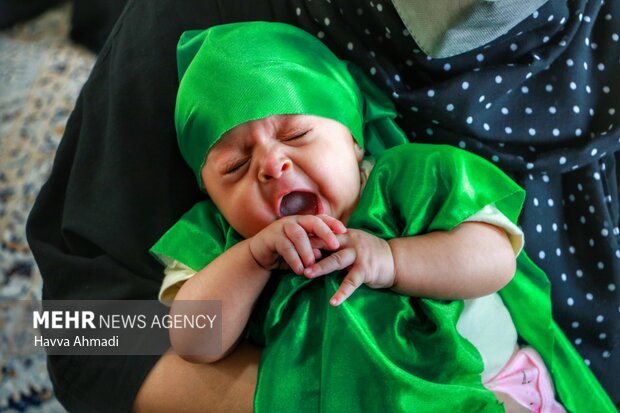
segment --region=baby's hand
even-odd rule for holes
[[[340,304],[345,300],[363,283],[372,288],[389,288],[393,286],[395,279],[394,261],[391,249],[387,241],[366,232],[354,229],[348,229],[346,233],[337,236],[340,246],[338,251],[305,269],[303,273],[309,278],[313,278],[330,273],[334,271],[349,268],[348,273],[339,288],[330,300],[330,304],[336,306]]]
[[[339,220],[327,215],[294,215],[281,218],[273,222],[251,238],[249,248],[254,259],[261,267],[267,270],[282,268],[286,265],[297,274],[303,274],[304,268],[315,263],[316,259],[320,257],[320,253],[315,244],[320,244],[322,249],[333,250],[337,249],[341,246],[335,234],[344,234],[348,230]]]

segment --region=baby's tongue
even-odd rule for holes
[[[318,207],[316,197],[314,194],[306,192],[291,192],[283,197],[280,206],[280,212],[282,216],[297,215],[316,215]]]

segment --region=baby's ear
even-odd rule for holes
[[[360,161],[363,159],[364,151],[359,144],[355,141],[354,144],[354,148],[356,157],[358,162],[362,162]]]

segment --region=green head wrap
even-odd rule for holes
[[[286,24],[265,22],[246,22],[215,26],[206,30],[184,32],[178,44],[177,53],[180,82],[175,111],[175,122],[181,154],[194,172],[201,188],[202,184],[200,173],[208,151],[225,132],[242,123],[274,115],[293,114],[313,115],[333,119],[345,125],[362,148],[375,155],[388,147],[407,142],[405,136],[393,121],[396,115],[393,105],[359,69],[339,59],[320,41],[303,30]]]

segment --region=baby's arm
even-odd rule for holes
[[[313,264],[318,255],[309,234],[311,234],[330,250],[340,247],[335,234],[343,233],[346,229],[340,221],[324,215],[319,216],[292,216],[283,218],[274,222],[252,237],[238,243],[226,251],[197,273],[180,288],[170,309],[173,315],[182,314],[186,307],[178,304],[182,300],[217,300],[222,302],[222,353],[212,356],[204,354],[205,345],[202,330],[184,329],[172,329],[170,334],[173,349],[186,360],[194,362],[207,363],[216,361],[226,356],[235,346],[247,323],[255,302],[266,284],[272,269],[289,267],[300,275],[304,267]]]
[[[499,290],[509,282],[514,275],[516,267],[515,255],[509,239],[503,230],[495,226],[479,222],[464,222],[450,231],[437,231],[422,235],[384,240],[363,231],[351,229],[345,234],[338,236],[341,246],[340,250],[306,269],[304,274],[312,278],[350,267],[349,271],[342,284],[329,303],[339,305],[363,283],[373,288],[390,288],[405,295],[443,299],[462,299],[480,297]]]

